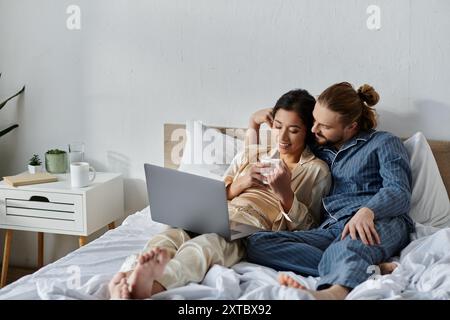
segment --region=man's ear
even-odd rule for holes
[[[352,122],[352,123],[348,125],[346,129],[349,131],[353,132],[357,131],[358,127],[358,123],[356,122]]]

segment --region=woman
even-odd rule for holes
[[[251,116],[247,134],[244,152],[235,158],[224,176],[226,186],[229,210],[231,220],[246,223],[267,230],[305,230],[318,225],[320,221],[321,198],[328,193],[331,180],[327,165],[312,154],[307,144],[311,139],[311,128],[313,124],[312,112],[316,101],[306,90],[293,90],[283,95],[277,102],[274,108],[258,111]],[[139,299],[148,298],[157,293],[171,288],[183,286],[190,282],[200,282],[213,264],[218,264],[229,267],[240,261],[246,255],[241,239],[229,242],[216,234],[205,234],[192,238],[182,229],[170,229],[155,236],[149,241],[141,254],[130,256],[109,284],[111,298],[132,298]],[[277,149],[270,146],[260,146],[257,139],[260,125],[265,122],[271,127],[277,142]],[[260,173],[268,167],[258,161],[261,156],[281,159],[280,164],[273,172],[265,177]]]

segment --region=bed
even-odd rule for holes
[[[127,217],[120,226],[107,232],[102,236],[32,274],[24,277],[0,290],[0,299],[109,299],[107,285],[112,276],[117,272],[126,257],[141,250],[149,237],[167,228],[165,225],[152,221],[150,209],[146,208]],[[450,228],[446,226],[437,227],[416,223],[416,231],[412,236],[412,241],[395,259],[400,266],[391,274],[382,276],[375,272],[349,294],[347,299],[450,299]],[[169,290],[153,296],[152,299],[308,299],[309,296],[296,289],[279,286],[277,282],[278,271],[243,261],[230,268],[214,265],[200,284],[191,283],[183,287]],[[183,152],[185,137],[173,140],[174,132],[180,132],[184,125],[167,123],[164,127],[165,148],[164,153],[165,167],[178,168]],[[450,189],[450,142],[436,141],[428,141],[434,154],[444,187],[444,195],[447,200]],[[290,273],[306,286],[313,289],[318,279],[313,277],[304,277]],[[215,127],[215,129],[236,139],[243,139],[242,130],[228,130]],[[179,149],[176,153],[181,158],[173,157],[174,147]]]

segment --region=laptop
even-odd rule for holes
[[[229,216],[225,184],[221,181],[171,169],[149,164],[144,164],[149,202],[152,220],[191,232],[198,234],[215,233],[230,241],[248,236],[262,229],[249,225],[228,220]]]

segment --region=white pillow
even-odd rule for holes
[[[450,226],[450,203],[448,195],[430,146],[422,133],[418,132],[404,142],[409,155],[412,173],[413,187],[412,192],[410,216],[416,222],[435,227],[441,227]]]
[[[218,130],[204,126],[201,121],[194,121],[186,121],[186,142],[180,164],[178,170],[219,180],[222,180],[223,175],[238,152],[243,149],[244,142],[241,140],[222,133]]]

